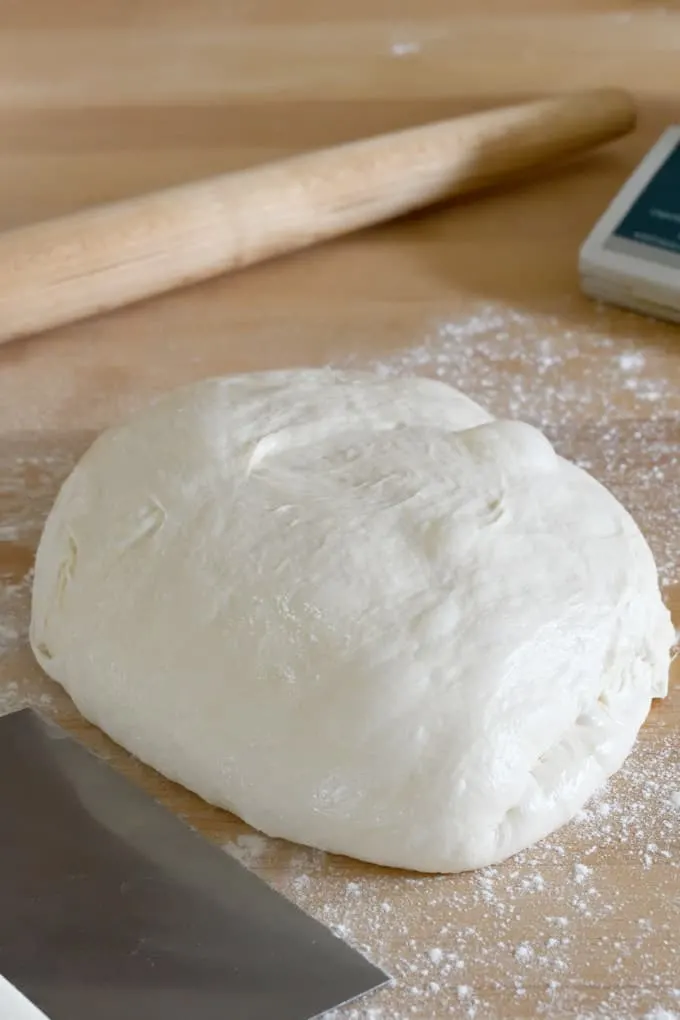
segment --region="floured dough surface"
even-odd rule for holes
[[[665,694],[673,629],[661,599],[652,554],[631,517],[596,480],[556,455],[548,441],[528,424],[498,420],[442,382],[321,369],[264,373],[210,380],[172,392],[130,423],[102,434],[67,480],[47,521],[36,561],[31,636],[33,650],[46,672],[65,687],[82,713],[139,758],[217,805],[228,808],[265,833],[375,862],[425,871],[455,871],[496,863],[564,824],[628,754],[653,697]]]

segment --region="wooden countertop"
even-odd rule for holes
[[[65,696],[41,675],[26,646],[30,569],[41,525],[59,483],[95,433],[167,387],[205,375],[287,365],[379,361],[385,370],[437,373],[500,413],[516,415],[543,426],[562,451],[587,466],[631,508],[654,549],[668,602],[680,625],[680,329],[592,304],[578,294],[577,247],[613,194],[665,126],[680,121],[680,9],[676,3],[620,5],[616,0],[317,0],[137,0],[26,0],[0,6],[0,228],[270,158],[514,99],[589,85],[627,85],[640,99],[640,126],[630,138],[525,185],[366,232],[283,260],[0,350],[0,713],[30,703],[52,714],[208,835],[388,969],[395,986],[336,1014],[356,1020],[399,1018],[654,1018],[680,1015],[680,675],[668,700],[655,704],[630,763],[578,821],[502,867],[474,875],[435,878],[401,875],[265,839],[141,767],[77,717]]]

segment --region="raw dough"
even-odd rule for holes
[[[81,712],[138,757],[211,802],[232,810],[262,832],[375,862],[426,871],[458,871],[498,862],[565,823],[627,755],[654,696],[665,695],[673,627],[661,599],[652,554],[630,516],[596,480],[557,456],[543,434],[520,422],[496,420],[465,396],[439,382],[322,369],[266,373],[205,381],[169,394],[131,422],[102,434],[66,481],[47,522],[37,555],[30,639],[43,668],[69,692]]]

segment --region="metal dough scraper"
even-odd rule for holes
[[[203,839],[172,814],[70,738],[62,729],[25,709],[0,719],[0,973],[52,1020],[307,1020],[385,983],[386,975],[226,854]]]

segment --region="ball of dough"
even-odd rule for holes
[[[144,762],[268,834],[374,862],[423,871],[457,871],[497,863],[565,823],[628,754],[653,698],[666,692],[673,628],[660,596],[652,554],[631,517],[598,482],[558,456],[540,432],[521,422],[498,420],[443,382],[329,370],[278,371],[205,381],[171,393],[129,423],[103,433],[66,481],[46,524],[36,559],[31,644],[43,668],[68,691],[82,713]]]

